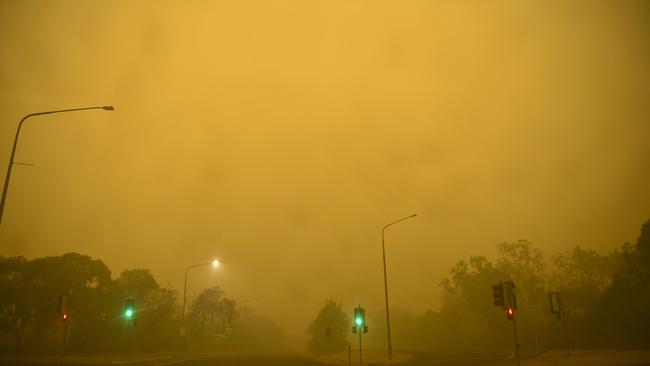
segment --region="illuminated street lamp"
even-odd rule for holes
[[[387,275],[386,266],[385,243],[384,234],[386,229],[391,226],[407,219],[412,218],[417,216],[417,214],[414,214],[395,221],[386,225],[382,229],[382,249],[383,265],[384,277],[385,299],[387,329],[388,356],[390,362],[392,359],[392,344],[390,326],[389,304],[388,295]]]
[[[183,297],[182,314],[183,326],[185,322],[185,314],[186,300],[187,288],[188,272],[190,269],[198,267],[207,265],[211,265],[215,269],[219,267],[220,263],[217,259],[214,259],[214,260],[210,262],[206,262],[194,265],[189,266],[185,269],[184,288]]]
[[[35,116],[50,114],[78,111],[96,109],[100,109],[110,111],[114,111],[113,106],[95,106],[93,107],[89,107],[59,110],[40,112],[29,114],[22,118],[19,123],[17,129],[13,144],[11,155],[9,161],[2,194],[0,201],[0,225],[2,222],[3,214],[4,210],[5,202],[10,180],[12,169],[13,164],[15,164],[14,159],[17,144],[20,131],[23,124],[28,118]]]

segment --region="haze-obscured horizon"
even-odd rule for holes
[[[7,1],[0,3],[0,167],[5,171],[17,122],[28,113],[55,109],[112,104],[116,112],[92,111],[36,117],[25,122],[15,160],[36,166],[15,165],[0,234],[0,254],[36,257],[75,251],[104,260],[116,276],[126,268],[150,268],[160,281],[181,289],[184,267],[219,257],[224,264],[216,273],[204,267],[191,272],[190,294],[216,282],[228,295],[273,318],[295,337],[299,337],[326,297],[335,297],[348,307],[363,303],[372,313],[382,310],[381,227],[390,222],[416,212],[418,217],[389,228],[386,238],[392,305],[421,312],[430,305],[416,297],[439,298],[438,284],[454,263],[470,255],[495,255],[498,242],[528,239],[549,256],[579,245],[606,252],[637,239],[639,226],[650,217],[649,122],[650,63],[648,3],[640,1],[502,2],[357,1],[317,2],[279,1],[151,2]]]

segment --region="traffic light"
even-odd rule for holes
[[[548,297],[549,297],[550,307],[551,313],[555,314],[559,320],[562,320],[564,314],[563,309],[562,303],[559,292],[549,292]]]
[[[126,319],[133,319],[135,314],[135,300],[133,299],[127,299],[125,303],[125,306],[124,315]]]
[[[354,323],[352,329],[353,333],[357,333],[357,331],[363,331],[363,333],[367,333],[367,329],[365,317],[365,309],[364,309],[359,306],[357,306],[354,310]]]
[[[506,307],[505,311],[506,317],[507,319],[512,320],[514,317],[514,309],[511,307]]]
[[[363,327],[365,324],[365,310],[359,306],[360,307],[355,308],[354,311],[355,325],[358,327]]]
[[[67,321],[69,317],[68,304],[68,295],[63,294],[65,295],[63,295],[59,297],[58,308],[58,312],[62,321],[65,322]]]
[[[504,287],[504,283],[500,281],[497,285],[492,285],[493,297],[493,304],[496,306],[504,306],[506,305],[505,300]]]
[[[505,304],[507,307],[511,307],[515,310],[517,309],[517,305],[515,289],[515,285],[513,281],[505,281],[507,282],[503,282],[504,296],[505,300]]]

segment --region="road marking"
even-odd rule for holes
[[[190,358],[188,359],[184,359],[171,361],[163,363],[157,364],[154,366],[165,366],[180,363],[196,360],[199,358]]]

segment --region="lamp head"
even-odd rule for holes
[[[217,259],[216,259],[212,261],[212,267],[215,268],[219,267],[220,263]]]
[[[102,109],[109,111],[114,111],[114,107],[109,105],[107,106],[102,106]]]

